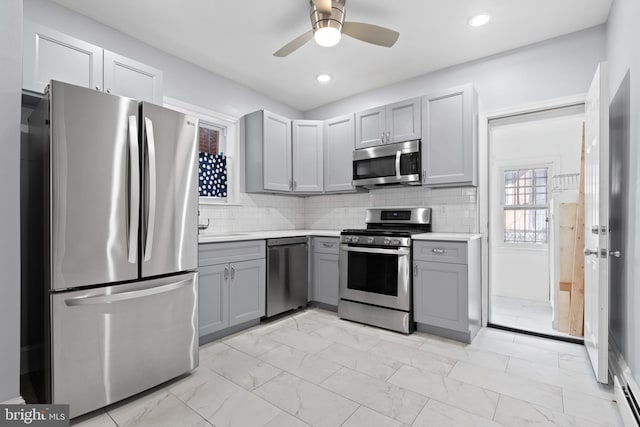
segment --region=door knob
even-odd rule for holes
[[[609,256],[619,258],[621,257],[621,252],[619,251],[610,251],[609,254]]]
[[[591,250],[587,248],[585,248],[583,252],[585,256],[596,255],[598,255],[598,251],[596,250]]]

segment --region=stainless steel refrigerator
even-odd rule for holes
[[[29,120],[27,184],[23,182],[23,220],[28,220],[31,231],[23,232],[23,253],[29,266],[23,286],[36,309],[41,310],[41,368],[34,383],[41,400],[51,403],[68,403],[73,417],[120,400],[194,369],[198,365],[197,260],[197,119],[156,105],[64,83],[53,81]]]

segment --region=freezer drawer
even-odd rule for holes
[[[51,295],[52,315],[52,381],[53,403],[69,403],[71,418],[112,403],[152,387],[198,367],[197,272],[171,277],[122,285]]]

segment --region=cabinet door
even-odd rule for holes
[[[74,38],[29,21],[25,19],[23,28],[24,38],[23,77],[23,88],[38,93],[43,93],[46,86],[50,80],[56,80],[85,87],[102,89],[103,61],[103,50],[99,47]]]
[[[323,191],[323,122],[315,120],[294,120],[292,124],[293,133],[292,138],[292,151],[293,187],[293,191],[306,193]]]
[[[339,255],[315,252],[313,255],[313,300],[327,304],[337,306],[338,302],[339,280],[338,273],[339,275],[338,263]]]
[[[162,106],[162,72],[157,69],[104,49],[104,90],[107,92],[157,104]]]
[[[265,315],[266,272],[265,259],[256,259],[258,260],[243,261],[230,264],[229,307],[229,326],[233,326],[245,322],[259,318]]]
[[[199,336],[201,337],[224,329],[229,326],[229,320],[228,291],[229,287],[227,279],[229,275],[229,264],[218,264],[199,268],[199,285],[198,300]]]
[[[356,114],[355,149],[365,148],[380,145],[384,143],[384,138],[386,129],[385,106],[380,107],[358,112]]]
[[[476,139],[477,113],[477,98],[471,85],[467,85],[442,92],[427,95],[422,97],[423,131],[422,164],[423,168],[423,184],[436,186],[441,185],[469,184],[476,185],[476,171],[477,143]]]
[[[265,111],[264,110],[263,121],[263,174],[264,190],[286,191],[290,191],[292,186],[292,174],[291,170],[292,156],[292,147],[291,120],[281,116]]]
[[[386,142],[389,143],[402,142],[412,140],[416,140],[421,138],[421,126],[420,103],[420,98],[416,97],[411,99],[392,104],[387,106],[386,117],[386,129],[387,127]]]
[[[414,268],[414,295],[414,314],[416,322],[462,332],[468,331],[468,303],[467,266],[463,264],[454,264],[420,261],[414,261]]]
[[[325,122],[324,136],[324,190],[327,192],[350,191],[355,189],[352,184],[353,176],[353,152],[355,141],[355,122],[353,113],[343,116],[331,119]]]

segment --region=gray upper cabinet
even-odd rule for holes
[[[89,88],[102,89],[103,77],[103,49],[94,45],[58,32],[25,19],[23,27],[24,46],[23,65],[23,89],[39,93],[43,93],[50,80],[57,80]]]
[[[245,186],[247,192],[278,192],[307,194],[323,192],[323,121],[292,120],[265,110],[260,110],[243,117],[242,135],[244,156]]]
[[[421,139],[420,98],[417,97],[384,106],[370,109],[356,113],[356,133],[355,149],[367,148],[388,143],[400,142],[417,139]]]
[[[443,186],[477,185],[477,129],[478,123],[477,116],[478,106],[477,95],[472,85],[466,85],[422,96],[422,127],[423,131],[422,150],[423,185],[436,187]]]
[[[292,135],[291,130],[291,120],[265,110],[263,115],[264,129],[263,140],[264,190],[289,191],[292,189],[291,160]]]
[[[94,45],[29,21],[24,21],[23,89],[42,94],[50,80],[56,80],[149,102],[160,105],[163,101],[162,94],[162,86],[163,82],[162,71]]]
[[[162,91],[163,75],[161,71],[147,65],[104,49],[104,90],[107,92],[157,104],[162,106]]]
[[[387,124],[386,139],[386,143],[393,143],[421,139],[421,128],[420,99],[421,98],[417,97],[386,106],[386,120]]]
[[[244,154],[245,184],[247,192],[290,192],[292,188],[292,169],[291,165],[292,153],[292,139],[291,120],[265,110],[261,110],[248,114],[242,118],[243,125],[241,127]]]
[[[293,120],[292,125],[293,136],[292,144],[293,191],[307,193],[318,192],[322,192],[324,188],[323,133],[323,121],[313,120]]]
[[[352,183],[353,173],[352,158],[352,154],[355,141],[355,125],[354,114],[350,114],[330,119],[324,122],[324,190],[327,192],[333,192],[354,191],[355,188]]]
[[[385,106],[379,107],[370,109],[356,113],[355,149],[367,148],[383,144],[385,142],[386,126]]]

